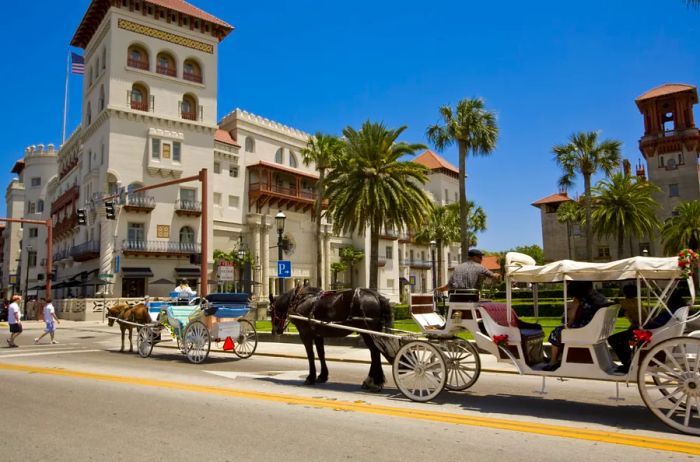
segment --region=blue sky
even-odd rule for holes
[[[468,196],[484,208],[488,216],[488,230],[479,237],[479,247],[490,250],[504,250],[518,245],[541,244],[539,212],[529,204],[557,191],[558,169],[552,159],[551,146],[564,142],[573,131],[600,130],[603,136],[622,140],[624,155],[635,164],[641,158],[637,146],[643,124],[633,99],[652,87],[669,82],[700,84],[700,11],[687,8],[683,0],[492,2],[362,0],[337,2],[303,0],[255,2],[191,0],[194,4],[234,25],[237,29],[220,45],[219,78],[219,116],[239,107],[309,132],[339,133],[346,125],[358,126],[366,119],[381,121],[392,127],[407,125],[404,141],[426,143],[425,127],[438,121],[438,107],[465,97],[481,96],[497,115],[501,133],[496,151],[490,157],[468,159]],[[60,143],[66,56],[70,40],[86,8],[89,0],[62,2],[35,0],[30,12],[22,2],[8,2],[3,7],[7,20],[0,32],[8,57],[0,77],[6,105],[0,116],[4,132],[0,153],[0,184],[6,185],[14,162],[29,144]],[[73,76],[69,132],[79,123],[81,77]],[[457,166],[456,148],[445,150],[443,156]],[[572,192],[581,191],[580,180]]]

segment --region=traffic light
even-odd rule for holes
[[[105,201],[106,213],[106,218],[109,220],[116,220],[115,205],[113,201],[107,201],[106,203]]]
[[[77,209],[78,224],[81,225],[87,225],[87,219],[86,210],[84,209]]]

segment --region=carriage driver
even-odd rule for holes
[[[458,265],[454,270],[449,279],[448,283],[436,289],[439,292],[450,291],[458,289],[480,289],[484,280],[488,278],[496,280],[500,279],[500,275],[492,272],[482,265],[483,256],[483,252],[477,249],[470,249],[468,252],[468,260]]]

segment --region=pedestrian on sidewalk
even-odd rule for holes
[[[22,333],[21,312],[18,302],[22,301],[22,297],[18,295],[13,295],[11,299],[11,303],[8,308],[8,322],[11,335],[7,340],[9,347],[18,347],[14,340]]]
[[[55,313],[55,309],[52,303],[52,298],[49,296],[40,298],[41,303],[44,305],[43,314],[44,321],[46,326],[43,334],[39,337],[34,339],[34,343],[38,344],[41,339],[48,334],[50,334],[51,340],[51,344],[55,344],[59,343],[54,339],[55,333],[55,328],[56,323],[60,324],[60,321],[57,317]]]

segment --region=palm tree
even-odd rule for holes
[[[559,181],[560,187],[567,189],[571,186],[576,175],[581,174],[584,180],[584,203],[586,211],[585,229],[586,239],[586,257],[588,261],[592,260],[592,245],[591,218],[592,209],[591,196],[591,176],[599,171],[603,171],[608,177],[620,163],[620,154],[621,142],[616,140],[605,140],[598,143],[598,132],[579,132],[571,135],[568,144],[556,145],[552,148],[556,162],[560,165],[564,173]]]
[[[405,155],[414,155],[416,151],[426,147],[419,144],[408,144],[396,141],[406,127],[387,129],[383,124],[366,121],[358,131],[351,127],[343,129],[345,141],[345,155],[341,163],[329,173],[327,193],[335,231],[354,232],[364,235],[368,227],[370,231],[370,265],[369,286],[373,289],[378,289],[378,253],[379,235],[382,228],[405,229],[419,229],[431,207],[430,199],[422,187],[427,181],[427,168],[414,162],[398,160]]]
[[[321,229],[322,207],[325,194],[325,179],[326,171],[332,167],[340,157],[344,146],[342,142],[336,137],[318,132],[308,140],[307,147],[301,151],[302,160],[306,166],[314,163],[319,173],[319,178],[316,185],[316,200],[314,212],[314,219],[316,227],[317,248],[316,249],[317,287],[322,287],[322,240]]]
[[[656,213],[658,204],[651,195],[661,189],[649,182],[619,172],[612,175],[609,179],[600,181],[593,189],[594,197],[594,209],[592,213],[592,226],[599,237],[608,236],[613,236],[617,238],[617,258],[621,260],[622,256],[625,234],[640,239],[647,236],[651,236],[660,226]]]
[[[557,208],[557,221],[561,223],[565,223],[567,227],[567,236],[568,258],[572,260],[572,225],[582,225],[585,221],[585,210],[578,201],[571,200],[563,203]]]
[[[466,190],[466,159],[469,152],[473,156],[488,156],[494,151],[499,133],[495,114],[485,109],[484,101],[478,97],[459,101],[454,112],[449,105],[442,106],[439,110],[444,125],[436,124],[428,127],[426,134],[428,138],[438,150],[442,151],[444,148],[456,143],[459,150],[459,169],[460,209],[459,213],[461,254],[462,262],[467,260],[469,246],[467,201]]]
[[[694,200],[690,201],[682,202],[674,208],[673,215],[665,220],[661,233],[664,246],[664,252],[668,255],[675,254],[686,247],[697,251],[700,246],[700,202]]]
[[[340,249],[339,254],[342,262],[350,271],[350,286],[354,288],[354,266],[360,261],[364,258],[364,252],[360,249],[356,248],[352,246],[348,246]]]
[[[415,241],[420,244],[426,245],[432,241],[436,241],[437,253],[437,285],[441,287],[443,279],[442,269],[443,253],[443,248],[447,244],[459,241],[459,204],[455,203],[442,206],[435,206],[432,210],[428,219],[424,226],[419,231],[415,233]],[[480,206],[475,206],[474,201],[468,201],[468,222],[470,226],[468,230],[470,246],[476,245],[476,232],[483,232],[486,228],[486,215]]]

